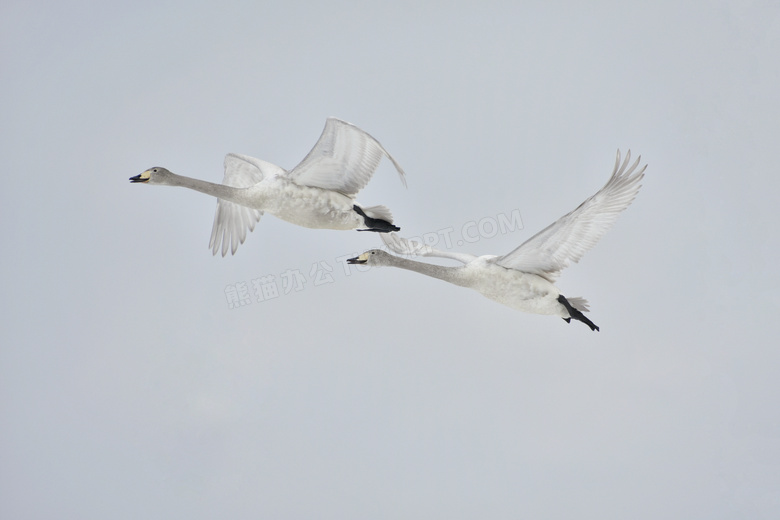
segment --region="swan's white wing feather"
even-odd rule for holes
[[[415,256],[424,256],[437,257],[455,260],[466,265],[478,257],[465,253],[450,252],[437,250],[427,245],[400,237],[396,232],[392,233],[381,233],[380,237],[385,245],[392,251],[397,254]]]
[[[620,213],[628,207],[637,195],[647,165],[637,171],[641,156],[629,167],[630,150],[621,165],[619,149],[615,166],[611,177],[604,187],[571,212],[562,217],[509,253],[494,260],[500,266],[540,275],[553,282],[562,270],[573,262],[577,262],[605,233],[614,223]]]
[[[247,230],[252,231],[262,215],[262,211],[250,208],[224,200],[218,199],[209,246],[215,256],[220,249],[223,257],[227,254],[229,249],[234,255],[238,247],[246,238]],[[241,188],[249,187],[261,182],[264,178],[285,173],[283,169],[265,161],[247,156],[232,153],[225,156],[223,185]]]
[[[354,195],[367,185],[384,155],[393,163],[402,181],[406,187],[405,173],[401,167],[376,139],[356,126],[332,117],[327,119],[325,127],[318,141],[302,162],[289,172],[289,177],[297,184],[337,191],[347,195]]]

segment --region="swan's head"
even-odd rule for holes
[[[382,250],[376,249],[372,249],[356,257],[345,260],[349,264],[357,264],[370,266],[375,265],[381,266],[384,265],[389,265],[395,257]]]
[[[174,174],[165,168],[161,167],[153,167],[136,176],[130,178],[131,183],[165,184],[171,184]]]

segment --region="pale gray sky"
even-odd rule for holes
[[[777,149],[780,130],[780,5],[762,1],[561,2],[257,2],[37,2],[5,0],[0,8],[0,149],[3,158],[0,350],[0,517],[9,519],[316,518],[600,518],[776,518],[780,510],[780,398],[775,257],[779,246]],[[390,165],[383,164],[359,201],[390,206],[405,236],[451,236],[456,249],[478,254],[503,254],[576,206],[608,180],[617,147],[641,155],[650,166],[638,198],[596,248],[563,274],[558,285],[566,295],[588,297],[600,334],[556,318],[517,313],[466,290],[396,269],[346,270],[343,257],[381,245],[375,234],[303,229],[266,215],[235,257],[214,258],[207,246],[216,201],[185,189],[131,185],[127,178],[157,164],[188,176],[219,182],[225,152],[249,154],[291,169],[310,150],[329,115],[353,122],[379,139],[407,171],[409,188],[404,190]],[[279,294],[258,302],[253,287],[272,276]],[[514,215],[524,228],[493,233],[489,224]],[[231,309],[230,297],[246,286],[250,302]]]

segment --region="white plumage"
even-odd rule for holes
[[[233,255],[265,211],[291,223],[310,228],[346,230],[362,228],[386,232],[398,228],[392,225],[392,215],[386,206],[363,207],[354,200],[357,193],[367,185],[383,157],[387,157],[397,170],[402,182],[406,185],[404,170],[376,139],[356,126],[335,118],[328,118],[320,138],[301,163],[289,171],[268,162],[248,156],[230,153],[225,157],[223,183],[217,184],[174,174],[162,167],[151,168],[129,180],[133,182],[185,187],[214,196],[218,199],[209,246],[215,255],[220,249],[223,257],[230,251]]]
[[[349,259],[348,263],[392,266],[414,271],[472,289],[495,301],[524,312],[559,316],[568,321],[572,318],[584,322],[594,330],[599,328],[582,314],[588,311],[587,301],[581,298],[565,298],[553,284],[562,270],[573,262],[577,262],[604,234],[614,223],[620,213],[628,207],[637,195],[646,166],[638,169],[640,157],[630,167],[630,150],[622,163],[619,150],[612,175],[605,186],[575,209],[532,237],[514,250],[503,256],[486,255],[482,256],[435,250],[429,246],[402,238],[394,233],[381,236],[387,247],[397,254],[438,257],[456,260],[464,265],[457,267],[441,266],[419,262],[391,255],[381,250],[370,250],[355,258]]]

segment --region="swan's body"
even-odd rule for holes
[[[540,232],[506,255],[500,256],[487,255],[478,257],[468,254],[439,251],[425,245],[390,234],[381,237],[389,249],[398,254],[438,257],[460,261],[463,266],[453,267],[429,264],[395,256],[381,250],[370,250],[355,258],[349,259],[347,263],[397,267],[413,271],[478,291],[486,297],[517,310],[530,313],[558,316],[569,322],[572,318],[585,323],[593,330],[600,329],[583,314],[588,311],[587,301],[581,298],[565,298],[554,284],[561,271],[572,262],[577,262],[601,237],[612,226],[618,215],[630,205],[639,190],[646,166],[637,171],[640,158],[629,167],[630,151],[622,163],[619,150],[612,176],[604,187],[574,210]]]
[[[220,249],[224,257],[229,249],[234,254],[240,244],[245,241],[247,228],[251,232],[262,215],[267,212],[285,221],[308,228],[344,230],[356,229],[383,232],[398,231],[397,227],[393,225],[391,212],[384,206],[363,207],[354,200],[355,195],[368,183],[383,157],[390,159],[405,185],[404,171],[375,138],[355,126],[334,118],[329,118],[319,140],[303,161],[290,171],[262,160],[238,154],[228,154],[225,158],[225,172],[222,185],[174,174],[162,167],[151,168],[129,180],[133,182],[185,187],[217,197],[218,201],[209,247],[215,255]]]

